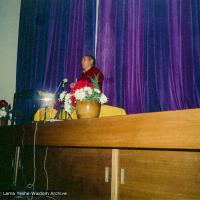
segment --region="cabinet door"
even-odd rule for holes
[[[12,189],[13,185],[13,166],[15,155],[15,147],[14,147],[10,145],[0,145],[0,191],[8,191]]]
[[[120,177],[119,186],[119,200],[127,200],[131,199],[144,200],[186,200],[199,199],[200,195],[200,152],[172,151],[144,150],[120,150],[119,161],[119,173]]]
[[[72,200],[76,199],[77,200],[83,199],[94,200],[106,200],[110,199],[111,193],[111,184],[110,180],[111,174],[111,150],[90,149],[72,148],[49,148],[46,163],[46,169],[48,173],[48,189],[51,191],[63,191],[68,193],[68,199]],[[36,157],[36,165],[37,169],[36,176],[36,188],[40,190],[45,190],[46,186],[46,180],[44,168],[44,164],[45,150],[43,147],[39,148],[37,146]],[[28,148],[23,154],[22,160],[24,164],[23,165],[24,170],[23,171],[28,181],[31,182],[33,175],[32,149]]]

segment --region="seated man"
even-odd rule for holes
[[[78,81],[81,80],[87,80],[91,82],[91,78],[95,78],[93,77],[98,76],[99,83],[99,87],[102,92],[102,86],[104,78],[104,76],[102,72],[96,67],[95,66],[95,58],[93,56],[89,55],[84,55],[82,58],[82,64],[83,72],[81,76],[78,80]],[[70,84],[70,87],[73,87],[74,85],[74,83]]]

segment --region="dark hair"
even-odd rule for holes
[[[87,54],[87,55],[82,56],[84,57],[88,57],[91,61],[92,59],[93,64],[92,62],[92,65],[95,66],[95,63],[96,61],[94,56]]]

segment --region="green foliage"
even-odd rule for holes
[[[99,101],[100,95],[101,94],[96,91],[94,89],[91,95],[88,94],[86,97],[87,100],[90,100]]]
[[[91,78],[91,81],[94,86],[95,89],[99,89],[99,74],[97,75],[95,75],[94,78]]]
[[[92,94],[88,94],[88,91],[86,95],[86,100],[91,100],[98,101],[99,103],[100,95],[101,95],[99,87],[99,75],[95,75],[94,78],[91,78],[91,81],[94,86],[94,90],[93,90]]]

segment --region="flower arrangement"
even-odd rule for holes
[[[68,93],[65,91],[60,94],[60,97],[59,101],[64,102],[64,108],[67,113],[71,115],[76,106],[76,102],[78,101],[91,100],[99,102],[100,104],[104,104],[107,103],[108,99],[105,95],[105,94],[100,91],[98,84],[98,76],[97,76],[92,79],[91,78],[91,82],[87,81],[88,80],[84,81],[81,80],[76,83],[71,89],[70,93]]]
[[[10,118],[11,110],[11,106],[8,104],[9,103],[4,100],[0,100],[0,119],[4,120],[8,120]]]

